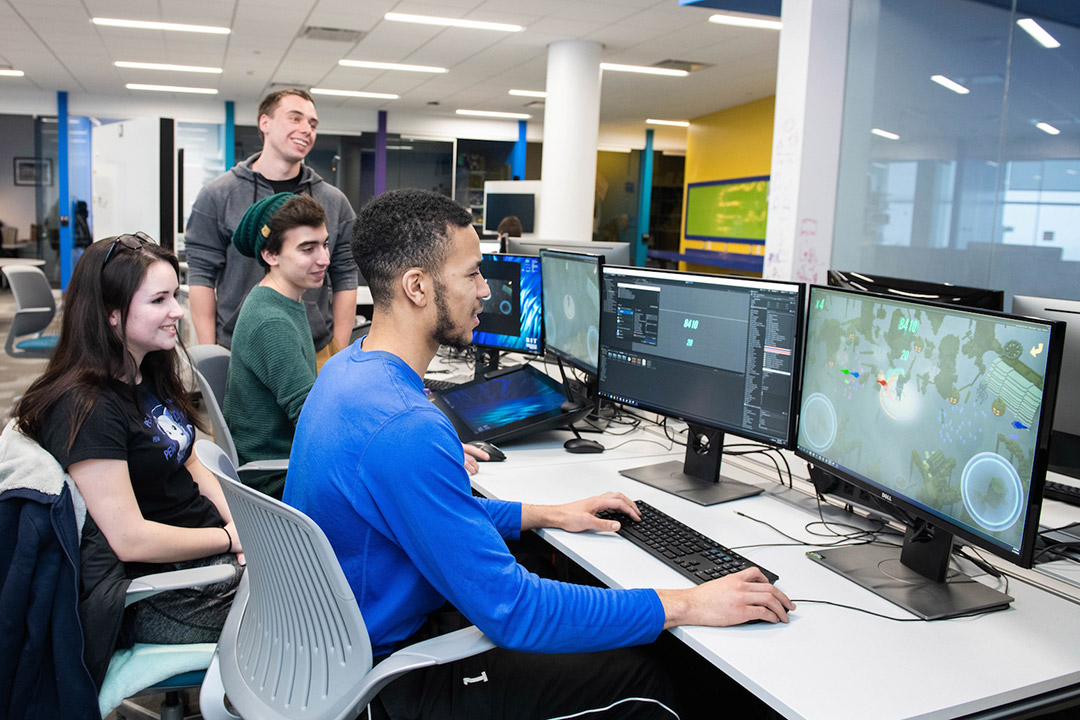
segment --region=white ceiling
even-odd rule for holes
[[[219,89],[212,102],[236,101],[240,124],[247,124],[238,107],[254,106],[274,83],[400,94],[396,101],[318,98],[320,113],[352,112],[368,118],[376,110],[388,110],[392,132],[395,116],[453,117],[456,108],[532,112],[534,122],[543,122],[543,107],[524,108],[531,99],[507,95],[510,88],[545,89],[546,45],[558,40],[579,39],[603,43],[603,61],[649,66],[672,58],[711,65],[683,79],[605,72],[601,102],[601,129],[643,135],[646,117],[688,119],[774,94],[779,32],[727,27],[706,22],[711,10],[678,6],[677,0],[0,0],[0,64],[26,71],[24,78],[0,78],[0,113],[5,92],[66,90],[72,98],[95,96],[139,99],[145,92],[125,90],[125,83],[188,85]],[[525,25],[521,33],[431,27],[383,20],[386,11],[447,16]],[[101,27],[89,22],[94,16],[226,26],[233,32],[224,36]],[[449,73],[438,75],[356,69],[336,65],[342,57],[448,67]],[[221,76],[115,68],[117,60],[223,67]],[[298,37],[306,25],[365,31],[359,43],[316,41]],[[197,96],[174,96],[182,101],[207,102]],[[658,134],[686,134],[682,130],[657,129]]]

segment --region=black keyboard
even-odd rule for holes
[[[642,517],[641,522],[635,522],[627,515],[609,510],[598,513],[599,517],[618,521],[621,525],[618,533],[687,577],[699,584],[751,567],[758,567],[771,583],[775,583],[778,576],[732,551],[708,537],[685,525],[639,499],[636,504]]]
[[[458,387],[460,383],[439,379],[425,377],[423,380],[424,387],[432,391],[446,391]]]
[[[1080,506],[1080,487],[1052,481],[1046,481],[1044,486],[1043,493],[1044,498],[1056,500],[1076,506]]]

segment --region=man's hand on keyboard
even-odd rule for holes
[[[619,529],[619,522],[596,517],[596,513],[605,510],[612,510],[628,515],[634,520],[640,520],[641,516],[635,504],[624,494],[612,491],[600,495],[561,505],[546,506],[522,505],[522,530],[541,528],[557,528],[573,532],[580,532],[589,530],[600,531],[615,531]]]
[[[757,567],[748,569],[684,590],[657,590],[665,611],[665,629],[681,625],[730,626],[752,621],[779,622],[788,622],[788,613],[796,608],[785,594],[769,582]]]

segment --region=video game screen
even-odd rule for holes
[[[600,295],[599,258],[591,255],[543,250],[541,253],[545,339],[547,346],[558,354],[594,374],[597,369],[599,346]]]
[[[889,493],[1015,552],[1021,546],[1040,423],[1050,332],[1048,326],[1012,318],[813,287],[810,294],[797,448],[808,457],[848,472]]]
[[[442,392],[441,396],[443,401],[474,435],[480,435],[492,430],[550,413],[558,413],[565,397],[557,383],[541,373],[520,371],[509,373],[479,382],[465,384],[461,388]]]
[[[481,263],[481,272],[489,286],[490,296],[484,300],[484,308],[479,318],[480,322],[473,335],[473,344],[538,355],[542,350],[543,315],[542,310],[541,265],[537,257],[495,254],[484,254]]]

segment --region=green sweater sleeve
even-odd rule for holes
[[[282,318],[271,318],[262,322],[250,338],[251,346],[246,354],[249,367],[271,393],[277,404],[285,413],[295,427],[305,400],[316,378],[314,354],[314,349],[309,331],[302,337],[297,333],[295,325]]]

